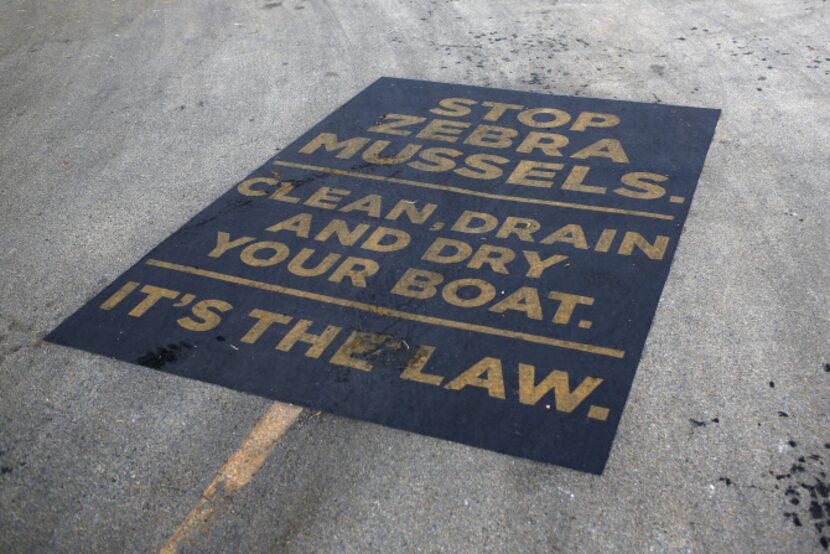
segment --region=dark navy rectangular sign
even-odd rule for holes
[[[602,473],[719,115],[717,110],[559,96],[399,79],[383,78],[369,86],[183,226],[51,333],[48,340],[176,374],[291,403],[589,472]]]

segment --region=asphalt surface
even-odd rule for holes
[[[310,411],[303,412],[246,487],[236,493],[210,525],[178,546],[182,552],[714,552],[825,552],[830,533],[827,475],[830,462],[830,234],[827,230],[830,184],[830,16],[825,2],[615,2],[345,2],[263,0],[259,2],[5,2],[0,9],[0,552],[157,552],[199,500],[205,488],[270,405],[269,401],[42,342],[44,335],[190,217],[332,110],[382,75],[573,95],[721,108],[722,114],[607,468],[599,477]]]

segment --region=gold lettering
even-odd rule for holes
[[[429,110],[432,113],[438,115],[452,117],[462,117],[471,113],[471,109],[468,106],[476,105],[478,102],[474,100],[465,98],[444,98],[439,103],[440,108],[433,108]]]
[[[524,249],[523,253],[529,265],[529,268],[526,274],[527,277],[536,278],[540,278],[543,273],[547,268],[562,262],[568,259],[568,256],[562,255],[553,255],[543,260],[541,258],[538,252],[525,250]]]
[[[528,134],[527,136],[517,148],[516,151],[520,153],[532,153],[534,149],[540,149],[545,155],[553,157],[562,157],[563,155],[559,149],[568,145],[569,139],[564,135],[534,131]]]
[[[443,264],[457,263],[466,259],[472,254],[472,247],[465,242],[448,238],[438,237],[433,242],[424,254],[421,259],[425,261]],[[445,252],[447,248],[454,249],[454,252],[450,253]]]
[[[328,280],[335,283],[340,283],[344,278],[348,278],[353,286],[364,288],[366,287],[366,279],[371,276],[377,273],[379,266],[374,260],[348,256],[334,272],[330,276]]]
[[[311,320],[300,319],[276,346],[276,349],[285,352],[290,352],[297,342],[302,342],[311,345],[305,353],[305,357],[318,358],[337,336],[342,328],[331,325],[327,325],[324,331],[319,335],[312,334],[307,332],[313,324]]]
[[[370,225],[366,224],[357,224],[354,229],[349,229],[347,221],[339,219],[332,219],[314,238],[314,240],[324,242],[333,235],[336,235],[340,244],[344,246],[353,246],[359,238],[369,229]]]
[[[488,121],[498,121],[507,110],[520,110],[524,108],[524,106],[516,104],[505,103],[489,101],[482,102],[482,106],[492,108],[483,116],[483,120]]]
[[[353,331],[347,339],[335,353],[330,360],[330,363],[364,371],[371,371],[374,367],[364,360],[351,356],[354,354],[360,354],[365,355],[374,351],[386,341],[386,336],[372,333]]]
[[[617,231],[616,229],[604,229],[601,234],[595,245],[594,250],[601,253],[608,252],[616,235]]]
[[[246,247],[240,254],[240,258],[246,265],[257,267],[267,267],[275,265],[285,260],[289,256],[290,252],[289,248],[284,244],[276,241],[261,241]],[[266,258],[257,257],[255,254],[262,250],[271,250],[275,253]]]
[[[346,205],[339,209],[340,212],[349,213],[355,211],[364,212],[370,217],[378,218],[381,214],[382,200],[381,196],[376,194],[371,194]]]
[[[559,305],[555,313],[552,321],[557,324],[568,324],[573,314],[574,309],[578,305],[593,305],[595,300],[593,297],[577,295],[554,291],[550,291],[548,295],[549,300],[550,299],[559,301]]]
[[[518,135],[518,131],[510,128],[486,125],[480,125],[465,139],[464,144],[494,148],[509,148],[512,144],[512,139]]]
[[[303,248],[289,263],[287,267],[292,274],[299,276],[307,277],[320,276],[329,270],[340,259],[341,255],[336,253],[327,254],[314,268],[306,268],[302,266],[316,251],[310,248]]]
[[[134,317],[141,317],[162,298],[174,300],[181,294],[177,291],[145,284],[139,291],[147,295],[133,309],[128,312],[128,315]]]
[[[452,227],[452,231],[474,234],[486,233],[492,231],[498,224],[498,219],[490,214],[465,210],[458,218]],[[474,227],[470,224],[477,220],[482,223]]]
[[[424,122],[428,118],[408,115],[390,113],[383,115],[380,119],[383,123],[368,128],[369,132],[383,133],[392,135],[405,136],[410,135],[412,131],[400,129],[403,127],[409,126]]]
[[[440,147],[431,147],[419,151],[418,155],[423,161],[418,160],[409,162],[407,165],[420,171],[437,172],[448,171],[452,169],[456,166],[456,162],[452,158],[460,156],[464,153],[455,149]],[[424,163],[424,161],[429,162],[431,163]]]
[[[543,188],[551,188],[553,184],[552,180],[555,176],[556,172],[551,170],[560,170],[564,168],[564,164],[529,160],[521,160],[506,181],[509,184],[513,184]],[[551,179],[547,180],[534,179],[534,177],[540,178]]]
[[[305,201],[305,204],[314,207],[332,210],[337,207],[337,203],[341,201],[343,197],[351,194],[351,190],[333,188],[324,186],[319,188],[314,194]]]
[[[391,252],[403,249],[411,242],[411,236],[406,232],[402,230],[380,226],[371,234],[361,246],[361,248],[378,252]],[[393,237],[393,243],[382,244],[387,237]]]
[[[631,255],[635,246],[649,258],[655,260],[663,260],[669,241],[669,237],[660,235],[656,237],[653,244],[648,242],[641,234],[633,231],[625,232],[618,251],[619,255]]]
[[[284,182],[280,184],[279,189],[272,194],[271,193],[270,199],[294,204],[294,203],[298,203],[301,199],[297,197],[293,197],[288,195],[295,187],[295,185],[289,182]]]
[[[495,296],[496,292],[494,287],[489,283],[480,279],[468,278],[453,281],[447,284],[442,291],[442,296],[446,302],[454,306],[468,308],[481,306],[491,301]],[[460,288],[471,287],[479,289],[478,295],[472,298],[462,298],[457,294]]]
[[[582,249],[588,249],[588,246],[583,229],[580,224],[568,224],[547,236],[539,243],[544,244],[553,244],[558,242],[572,244],[575,248]]]
[[[615,139],[603,138],[571,155],[570,157],[580,159],[586,159],[592,157],[601,157],[613,160],[618,163],[629,163],[629,160],[619,141]]]
[[[216,299],[208,299],[197,302],[191,309],[193,315],[202,321],[198,321],[190,317],[184,317],[177,320],[177,323],[182,327],[192,331],[201,332],[210,330],[218,326],[221,321],[221,315],[211,310],[217,310],[220,312],[226,312],[232,309],[231,303]]]
[[[505,399],[505,394],[503,374],[501,361],[497,358],[487,357],[481,360],[472,366],[445,386],[446,389],[453,390],[460,390],[468,386],[473,386],[487,389],[489,396],[494,398]],[[486,378],[481,377],[486,374]]]
[[[237,190],[242,194],[248,196],[264,196],[268,194],[266,191],[259,189],[254,189],[252,185],[263,183],[269,186],[274,186],[279,182],[277,179],[268,177],[253,177],[255,178],[247,179],[238,185]]]
[[[363,147],[370,142],[370,138],[357,137],[346,140],[339,141],[336,134],[324,132],[319,135],[299,150],[300,153],[308,154],[312,154],[322,146],[328,152],[332,152],[339,151],[335,157],[342,159],[349,159]]]
[[[427,220],[437,207],[437,205],[432,203],[427,203],[423,208],[419,210],[414,201],[400,200],[386,216],[386,219],[393,220],[397,220],[401,215],[405,214],[411,223],[416,224],[422,224]]]
[[[522,287],[489,308],[489,311],[500,314],[509,310],[523,312],[528,318],[536,320],[542,320],[543,316],[541,303],[537,289],[530,287]]]
[[[518,115],[518,120],[527,126],[539,128],[549,128],[558,127],[566,124],[570,121],[571,117],[567,112],[552,108],[535,108],[522,111]],[[538,119],[536,117],[543,114],[552,116],[554,118],[547,121]]]
[[[437,291],[436,286],[443,282],[444,278],[440,274],[424,270],[413,268],[408,268],[404,274],[398,281],[391,290],[393,294],[420,299],[430,298],[435,295]]]
[[[570,129],[572,131],[585,131],[588,127],[597,128],[604,128],[616,126],[620,123],[620,118],[612,114],[608,114],[589,112],[581,112]]]
[[[253,309],[248,315],[258,320],[246,333],[239,341],[248,344],[255,344],[265,331],[274,323],[283,324],[288,324],[292,319],[292,317],[275,312],[271,312],[259,309]]]
[[[421,130],[415,137],[427,140],[438,140],[453,143],[457,141],[462,131],[470,126],[469,122],[439,119],[434,119]]]
[[[600,194],[604,194],[607,190],[606,187],[595,186],[583,184],[584,179],[587,175],[590,168],[587,166],[582,166],[576,165],[571,170],[562,186],[562,190]]]
[[[621,187],[613,190],[617,194],[631,198],[640,199],[656,199],[664,196],[666,192],[665,188],[657,184],[667,181],[668,177],[663,175],[647,172],[634,172],[625,174],[621,178],[621,182],[625,185],[638,190],[631,190]]]
[[[603,379],[591,377],[587,377],[572,391],[570,390],[568,373],[554,369],[537,386],[535,382],[535,366],[519,363],[519,400],[521,404],[534,405],[545,395],[553,389],[554,393],[556,410],[565,413],[571,413],[592,392],[602,383]]]
[[[493,272],[504,274],[509,274],[506,265],[515,259],[515,252],[509,248],[485,244],[480,246],[476,253],[467,265],[472,269],[480,269],[484,265],[489,265]]]
[[[495,155],[478,153],[468,156],[465,160],[466,167],[457,168],[453,171],[460,176],[476,179],[489,180],[499,178],[503,173],[503,169],[495,164],[505,164],[511,161],[507,158]],[[472,171],[476,169],[480,171]]]
[[[232,241],[231,242],[229,233],[220,231],[217,235],[217,243],[215,248],[208,253],[208,257],[217,258],[229,250],[236,247],[247,244],[257,239],[253,237],[244,236]]]
[[[393,165],[403,163],[407,161],[421,149],[421,145],[415,144],[408,144],[401,149],[397,154],[390,156],[381,156],[381,154],[392,142],[385,140],[377,140],[368,148],[363,152],[362,157],[365,161],[375,164],[384,165]]]
[[[512,235],[523,241],[530,242],[534,241],[532,234],[540,229],[541,225],[535,219],[508,216],[496,234],[496,238],[508,238]]]
[[[433,346],[421,345],[416,351],[407,364],[399,377],[402,379],[438,386],[442,383],[443,377],[436,375],[423,372],[423,369],[431,356],[435,349]]]
[[[117,291],[99,306],[100,309],[105,310],[110,310],[117,306],[121,301],[139,286],[139,282],[128,281]]]
[[[267,228],[266,230],[270,232],[287,231],[292,232],[297,236],[303,238],[308,238],[309,236],[312,219],[312,215],[309,213],[301,213],[290,217]]]

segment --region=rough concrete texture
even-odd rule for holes
[[[0,534],[2,552],[144,552],[157,550],[196,503],[208,483],[269,405],[268,401],[41,342],[45,334],[143,254],[276,151],[375,79],[384,75],[564,94],[722,108],[723,112],[606,472],[598,477],[331,416],[305,412],[254,477],[210,527],[182,546],[182,551],[229,552],[825,552],[830,534],[827,476],[830,459],[830,234],[827,229],[830,200],[830,20],[827,2],[794,0],[761,2],[623,2],[341,1],[56,2],[11,0],[0,5]]]

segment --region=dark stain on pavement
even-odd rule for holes
[[[813,530],[821,547],[826,550],[830,547],[830,488],[824,456],[818,453],[803,454],[799,452],[794,453],[799,454],[786,473],[776,474],[770,470],[770,475],[774,476],[777,481],[785,481],[781,486],[787,485],[783,492],[789,506],[788,510],[783,512],[784,517],[791,521],[794,526],[808,528]],[[796,449],[797,443],[791,439],[788,443],[791,448]],[[824,444],[825,449],[830,448],[830,444]],[[775,485],[776,489],[780,489],[779,485]]]
[[[717,424],[721,422],[718,417],[714,417],[708,422],[702,420],[698,420],[693,418],[688,418],[693,427],[696,428],[703,427],[707,425],[707,423],[713,423]]]
[[[178,344],[172,343],[165,346],[160,346],[153,351],[149,351],[135,361],[138,364],[155,369],[160,369],[169,363],[177,361],[184,352],[193,349],[193,345],[186,342],[179,342]]]

